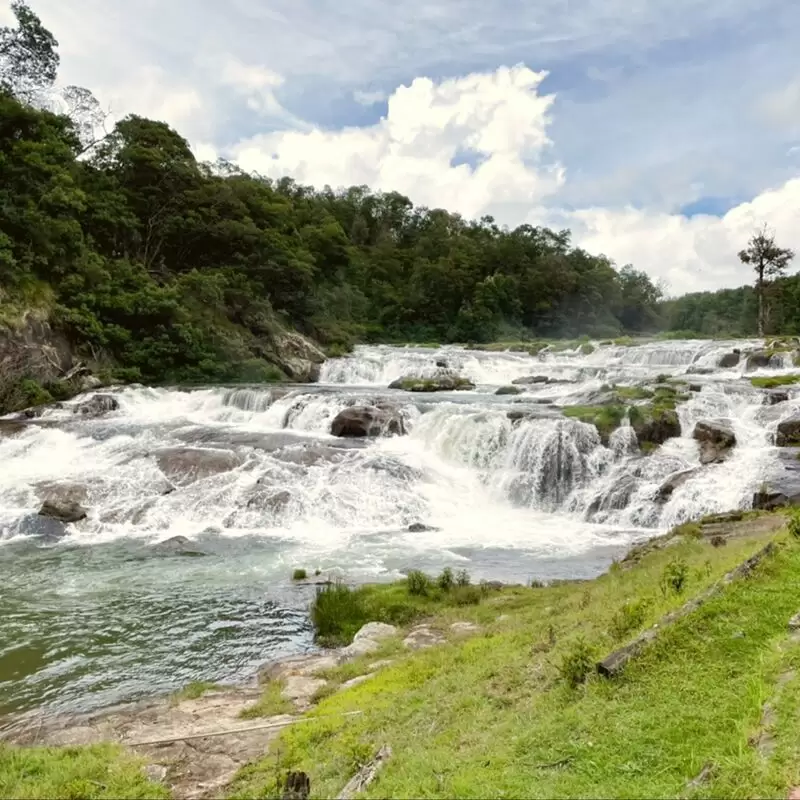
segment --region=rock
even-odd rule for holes
[[[306,446],[285,448],[275,452],[273,457],[281,461],[306,467],[314,466],[322,462],[334,462],[339,461],[346,457],[348,450],[346,448],[323,445],[310,445]]]
[[[520,385],[547,384],[551,380],[546,376],[537,375],[533,376],[528,376],[522,377],[512,380],[511,384],[517,386]]]
[[[709,375],[713,373],[714,369],[710,367],[705,367],[693,365],[688,367],[686,371],[687,374],[705,375]]]
[[[523,390],[518,387],[519,386],[504,386],[497,389],[495,393],[497,395],[518,395],[523,393]]]
[[[798,612],[789,620],[788,625],[788,629],[791,631],[800,631],[800,612]]]
[[[338,437],[372,437],[392,435],[402,435],[406,433],[404,423],[399,411],[379,408],[372,406],[355,406],[343,410],[334,419],[331,425],[331,433]]]
[[[89,417],[97,417],[118,409],[119,404],[116,398],[108,394],[95,394],[88,400],[74,406],[72,410],[74,414]]]
[[[284,511],[288,506],[292,499],[292,494],[288,491],[284,490],[276,492],[270,490],[265,486],[257,486],[254,489],[254,493],[247,503],[247,508],[257,508],[274,514],[278,514]]]
[[[440,530],[439,528],[421,523],[417,522],[409,525],[407,529],[410,532],[428,532]]]
[[[789,395],[788,390],[782,389],[771,389],[765,391],[765,404],[769,406],[777,405],[778,403],[787,402],[789,399]]]
[[[158,555],[171,556],[182,556],[197,557],[209,555],[207,553],[196,546],[195,543],[184,536],[178,535],[159,542],[149,546],[148,550]]]
[[[436,367],[442,369],[448,369],[448,362],[444,360],[440,359],[435,362]]]
[[[796,444],[800,444],[800,412],[797,412],[790,417],[778,423],[776,431],[775,444],[780,447]]]
[[[155,783],[162,783],[165,781],[167,774],[167,767],[159,764],[147,764],[142,769],[143,773],[148,780]]]
[[[480,627],[475,623],[464,621],[460,621],[451,624],[450,629],[457,634],[468,634],[476,632],[480,630]]]
[[[652,417],[637,421],[632,425],[640,445],[645,442],[654,445],[662,445],[667,439],[681,436],[681,428],[679,419],[675,410],[664,410]]]
[[[398,629],[392,625],[379,622],[371,622],[364,625],[354,636],[354,641],[358,641],[366,639],[377,641],[395,636],[398,632]]]
[[[321,689],[327,685],[327,681],[323,679],[304,676],[302,675],[290,675],[286,678],[282,693],[283,697],[291,701],[301,708],[307,708],[311,703],[311,698]]]
[[[367,673],[353,678],[349,680],[342,683],[339,688],[340,691],[346,690],[354,687],[374,677],[374,673]]]
[[[800,505],[800,462],[797,457],[800,453],[800,448],[783,448],[778,451],[778,461],[766,478],[759,489],[753,496],[753,508],[769,510],[781,507]]]
[[[375,672],[379,670],[391,666],[396,662],[392,659],[383,659],[371,663],[368,667],[370,672]]]
[[[728,420],[702,420],[697,423],[693,432],[693,438],[700,443],[700,460],[702,464],[720,463],[726,459],[730,451],[736,444],[736,436]]]
[[[155,453],[157,463],[162,472],[174,483],[180,486],[185,486],[207,477],[232,470],[241,465],[242,461],[241,457],[229,450],[208,448],[174,447],[160,450]]]
[[[306,655],[278,661],[266,666],[259,671],[258,677],[259,683],[264,683],[283,680],[290,675],[314,676],[322,672],[336,668],[340,663],[338,656],[333,654],[325,654],[321,655]]]
[[[388,388],[414,392],[464,391],[474,389],[475,385],[468,379],[453,373],[446,373],[427,378],[422,378],[414,376],[405,376],[392,382]]]
[[[749,371],[760,368],[767,368],[770,364],[772,354],[768,351],[761,350],[752,352],[747,356],[745,370]]]
[[[84,374],[79,380],[77,386],[79,393],[84,393],[101,387],[103,383],[100,379],[93,375],[89,374]]]
[[[700,471],[700,467],[693,467],[676,472],[666,478],[659,488],[656,494],[655,500],[662,503],[666,502],[671,497],[675,490],[684,484],[696,474]]]
[[[88,492],[86,487],[80,484],[70,483],[45,483],[38,486],[37,491],[43,500],[43,504],[38,512],[40,516],[47,517],[65,523],[77,522],[85,518],[88,510],[82,505],[87,502]]]
[[[407,648],[413,650],[417,650],[439,645],[445,641],[444,637],[437,632],[435,632],[426,626],[419,626],[411,630],[409,634],[403,641],[403,645]]]
[[[379,643],[373,639],[363,638],[358,640],[354,640],[351,644],[341,649],[338,654],[339,660],[342,662],[351,660],[360,656],[370,654],[376,652],[380,647]]]
[[[316,382],[319,377],[319,367],[326,359],[325,354],[311,341],[298,333],[285,330],[273,336],[273,343],[276,361],[286,374],[295,381],[304,382]]]
[[[65,523],[57,519],[36,514],[30,514],[19,519],[10,527],[11,535],[21,535],[35,537],[39,537],[46,542],[55,542],[68,535],[68,531]]]
[[[718,366],[723,369],[729,369],[737,366],[740,361],[740,353],[736,351],[723,355],[719,361]]]
[[[31,427],[23,421],[19,420],[0,420],[0,438],[15,436]]]
[[[608,490],[594,498],[587,510],[589,514],[593,514],[599,511],[604,511],[621,510],[627,507],[633,494],[637,487],[636,479],[628,473],[621,476]]]

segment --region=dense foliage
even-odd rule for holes
[[[365,187],[316,191],[285,178],[278,181],[245,174],[229,163],[198,164],[186,141],[164,123],[130,115],[97,143],[91,137],[97,105],[88,91],[69,86],[64,116],[32,100],[31,84],[51,86],[57,62],[54,40],[24,3],[14,2],[19,28],[0,30],[3,74],[0,102],[0,278],[6,301],[33,295],[52,297],[58,319],[77,342],[145,379],[259,377],[276,322],[292,325],[332,348],[344,349],[357,340],[488,341],[500,336],[610,335],[655,329],[660,291],[644,274],[570,246],[569,234],[526,225],[508,231],[489,218],[473,222],[442,210],[415,207],[401,194],[372,192]]]

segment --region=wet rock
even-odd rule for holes
[[[468,379],[453,373],[446,373],[427,378],[422,378],[414,376],[405,376],[392,382],[388,388],[393,389],[398,389],[411,392],[420,392],[461,391],[474,389],[475,385]]]
[[[37,485],[37,492],[44,501],[39,511],[39,516],[48,517],[66,523],[78,522],[87,516],[87,510],[83,504],[87,502],[88,492],[86,487],[80,484],[70,483],[46,483]]]
[[[116,398],[109,394],[95,394],[88,400],[74,406],[72,410],[74,414],[89,417],[97,417],[116,410],[120,407]]]
[[[554,409],[548,408],[543,406],[538,408],[515,409],[507,412],[506,416],[513,424],[517,424],[523,421],[527,421],[537,419],[561,417],[560,413]]]
[[[656,502],[664,503],[670,499],[676,489],[680,488],[684,484],[700,471],[700,467],[694,467],[676,472],[666,478],[657,491],[655,498]]]
[[[550,380],[547,376],[536,375],[532,376],[528,376],[522,377],[512,380],[512,385],[518,386],[521,385],[548,384]]]
[[[636,489],[636,480],[630,475],[627,474],[622,476],[616,481],[612,487],[603,494],[596,497],[589,506],[588,511],[589,515],[602,511],[622,510],[627,507],[633,494]]]
[[[407,529],[410,532],[430,532],[440,530],[439,528],[422,523],[417,522],[409,525]]]
[[[283,490],[275,492],[266,486],[261,486],[257,485],[254,489],[254,493],[247,502],[247,508],[254,509],[259,509],[274,514],[279,514],[286,510],[292,500],[292,495],[289,491]]]
[[[371,469],[379,472],[383,472],[398,480],[406,481],[410,483],[424,480],[426,476],[423,470],[405,464],[393,458],[385,456],[379,456],[362,462],[365,469]]]
[[[309,467],[322,463],[332,463],[343,460],[347,455],[347,448],[343,448],[323,445],[309,445],[309,446],[285,448],[276,452],[273,456],[281,461],[305,467]]]
[[[800,505],[800,461],[798,457],[800,453],[800,448],[787,448],[778,450],[778,462],[753,496],[753,508],[769,510],[781,507]]]
[[[399,411],[386,408],[378,408],[374,406],[356,406],[342,410],[334,419],[331,426],[331,433],[338,437],[372,437],[394,435],[402,435],[406,433],[404,423]]]
[[[318,381],[319,376],[319,367],[326,359],[325,354],[311,341],[298,333],[284,330],[273,337],[273,342],[276,360],[284,372],[293,380],[306,383]]]
[[[649,418],[638,420],[632,424],[639,444],[647,443],[653,445],[661,445],[667,440],[681,435],[681,430],[679,418],[674,410],[664,410]]]
[[[23,517],[15,522],[11,529],[11,536],[20,535],[34,537],[39,537],[46,542],[55,542],[69,534],[65,523],[59,520],[37,514],[31,514]]]
[[[694,393],[698,393],[702,391],[702,384],[692,383],[688,385],[688,389],[689,391]]]
[[[446,360],[440,359],[435,362],[437,368],[444,369],[448,369],[449,367],[448,363]]]
[[[747,371],[751,371],[755,369],[769,367],[772,355],[769,351],[762,350],[758,351],[753,351],[747,356],[745,370]]]
[[[78,503],[74,502],[45,501],[38,512],[40,516],[47,517],[66,523],[74,523],[87,517],[87,511],[83,506]]]
[[[702,420],[697,423],[693,432],[693,438],[700,443],[700,460],[702,464],[720,463],[727,458],[731,450],[736,444],[736,437],[729,420]]]
[[[518,395],[524,392],[517,386],[504,386],[497,389],[495,393],[497,395]]]
[[[216,474],[230,471],[241,465],[242,461],[241,457],[229,450],[207,448],[175,447],[160,450],[155,453],[157,464],[166,477],[176,485],[185,486]]]
[[[165,556],[183,556],[196,557],[209,555],[204,551],[196,546],[197,545],[186,537],[178,535],[149,546],[148,550],[153,553]]]
[[[0,420],[0,438],[1,438],[14,436],[26,430],[31,426],[20,420]]]
[[[775,444],[780,447],[796,444],[800,444],[800,413],[795,413],[789,418],[778,423],[776,431]]]
[[[729,369],[735,367],[739,364],[741,356],[737,350],[723,355],[718,362],[718,366],[723,369]]]
[[[770,389],[765,392],[765,404],[769,406],[777,405],[778,403],[787,402],[789,399],[789,392],[785,389]]]

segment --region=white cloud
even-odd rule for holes
[[[365,106],[371,106],[386,100],[388,96],[382,91],[365,91],[357,90],[353,92],[353,99],[358,103]]]
[[[548,221],[571,227],[576,242],[591,252],[604,253],[620,264],[630,263],[654,277],[665,279],[672,294],[737,286],[752,282],[751,270],[740,263],[737,256],[756,227],[766,222],[774,231],[779,244],[800,253],[800,178],[794,178],[781,186],[761,193],[752,200],[732,208],[722,217],[700,215],[689,218],[679,215],[660,214],[631,208],[618,210],[595,208],[560,214],[544,214]]]
[[[276,178],[288,174],[300,182],[338,186],[360,184],[407,193],[416,203],[449,208],[470,217],[492,212],[494,207],[514,208],[520,220],[531,206],[556,190],[564,178],[560,165],[543,163],[549,141],[546,131],[553,98],[536,91],[546,75],[521,65],[436,83],[426,78],[417,78],[408,86],[401,86],[388,98],[388,115],[372,126],[331,131],[316,129],[303,132],[277,132],[254,137],[233,147],[232,156],[244,167]],[[465,153],[476,158],[476,166],[453,161]]]

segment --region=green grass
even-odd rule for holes
[[[625,406],[613,404],[600,406],[567,406],[562,409],[563,414],[568,417],[577,419],[585,423],[595,425],[603,441],[607,443],[610,435],[615,429],[619,427],[626,414]]]
[[[453,378],[451,384],[450,379],[431,379],[408,377],[398,382],[397,387],[405,391],[414,392],[460,391],[473,389],[474,385],[471,381],[465,378],[459,377]]]
[[[308,577],[307,570],[303,568],[294,568],[292,575],[292,581],[300,581],[304,580]]]
[[[767,389],[781,386],[792,385],[800,382],[800,374],[789,374],[780,376],[756,377],[751,378],[751,383],[754,387]]]
[[[283,686],[282,681],[270,681],[265,686],[261,698],[253,705],[241,712],[239,716],[243,719],[252,719],[275,716],[283,714],[291,714],[294,710],[292,703],[282,696]]]
[[[26,748],[0,745],[0,798],[56,800],[88,800],[108,798],[170,798],[170,793],[166,787],[148,781],[141,770],[144,762],[124,752],[120,747],[111,744],[60,748],[38,747]]]
[[[235,797],[276,797],[276,782],[286,770],[303,769],[311,776],[312,797],[334,797],[358,768],[384,744],[390,744],[394,755],[364,797],[785,797],[788,787],[800,781],[800,677],[777,680],[791,668],[800,669],[800,646],[788,642],[786,622],[798,607],[796,588],[800,583],[800,546],[783,533],[778,551],[750,579],[733,582],[691,615],[669,627],[615,681],[601,678],[585,666],[704,589],[764,544],[764,537],[732,538],[724,549],[690,536],[675,538],[670,547],[646,553],[634,568],[613,570],[595,582],[501,591],[473,609],[443,609],[434,619],[443,630],[452,619],[469,619],[484,625],[482,634],[403,657],[364,683],[326,698],[312,714],[326,717],[285,731],[266,757],[242,770],[232,790]],[[762,705],[769,699],[775,706],[776,751],[768,759],[747,743],[759,726]],[[686,566],[681,592],[660,590],[676,561]],[[707,784],[689,790],[685,787],[709,762],[715,766]],[[329,715],[357,710],[364,714],[350,718]]]
[[[181,689],[174,693],[171,698],[174,704],[186,700],[198,699],[208,692],[221,690],[223,687],[216,683],[203,681],[192,681]]]

